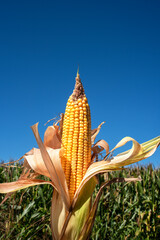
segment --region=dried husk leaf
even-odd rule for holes
[[[68,211],[67,210],[60,194],[56,191],[55,192],[54,190],[52,199],[51,214],[51,223],[52,235],[53,239],[58,240],[59,240],[60,236],[62,232],[62,229],[64,225]]]
[[[46,167],[49,173],[50,177],[56,188],[61,195],[64,202],[68,210],[70,206],[70,199],[68,191],[68,189],[65,177],[64,172],[62,168],[59,154],[57,154],[57,157],[52,159],[52,161],[40,137],[38,130],[38,123],[31,127],[34,134],[40,150],[41,152],[42,157]]]
[[[92,148],[92,153],[93,151],[92,156],[91,158],[93,163],[94,158],[101,152],[105,149],[106,153],[107,156],[109,153],[109,147],[108,143],[104,140],[99,140]]]
[[[42,155],[40,149],[36,148],[33,148],[33,149],[24,155],[24,158],[28,163],[31,168],[32,169],[36,172],[42,175],[49,177],[51,180],[51,177],[46,166],[42,157]],[[60,149],[54,149],[47,147],[46,150],[47,151],[49,155],[51,160],[53,163],[54,165],[54,162],[59,161],[59,159]]]
[[[47,181],[36,179],[22,179],[21,181],[21,179],[14,182],[4,183],[2,183],[0,185],[0,193],[7,193],[14,192],[18,190],[19,190],[32,186],[43,184],[49,184],[53,186],[54,187],[53,183],[49,181]]]
[[[54,148],[52,149],[57,149],[61,147],[61,138],[59,134],[59,127],[56,125],[52,125],[54,126],[49,126],[45,132],[44,137],[44,145],[47,147]]]

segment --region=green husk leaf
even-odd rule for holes
[[[84,225],[87,220],[90,211],[91,205],[91,196],[81,207],[81,208],[75,210],[73,209],[69,217],[69,220],[65,230],[64,235],[59,239],[66,240],[79,240],[80,232]]]
[[[82,185],[82,183],[75,194],[72,204],[72,208],[76,211],[77,209],[81,208],[81,207],[92,195],[95,188],[98,183],[98,181],[96,177],[93,177],[89,179],[86,183]]]

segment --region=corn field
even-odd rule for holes
[[[115,240],[116,239],[160,239],[160,169],[155,169],[150,165],[146,167],[139,166],[126,169],[120,172],[110,172],[99,177],[99,187],[104,177],[107,180],[119,177],[136,177],[141,176],[142,180],[141,182],[131,183],[115,183],[106,188],[100,200],[95,221],[90,240],[107,239]],[[42,185],[41,187],[37,186],[24,189],[14,193],[0,206],[0,240],[8,239],[25,240],[34,240],[43,239],[47,240],[52,239],[52,236],[50,226],[50,212],[51,200],[53,191],[51,186],[47,185]],[[22,172],[22,168],[20,164],[16,164],[11,167],[0,167],[0,183],[12,181],[16,181]],[[0,193],[0,203],[4,200],[5,195]]]

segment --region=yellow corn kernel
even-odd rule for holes
[[[66,108],[64,118],[62,136],[62,147],[64,154],[61,160],[63,169],[65,174],[70,196],[71,200],[73,199],[75,192],[83,178],[86,171],[91,161],[91,122],[90,111],[87,99],[85,95],[83,87],[78,72],[77,74],[75,88],[72,95],[69,98]]]

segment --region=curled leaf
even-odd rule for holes
[[[120,167],[128,165],[139,161],[149,157],[152,155],[153,155],[160,143],[160,137],[157,137],[149,141],[142,144],[140,144],[135,140],[131,138],[127,137],[121,140],[112,151],[117,148],[124,145],[125,144],[129,141],[133,141],[133,145],[131,149],[125,152],[121,153],[116,156],[111,160],[111,164],[116,165],[114,166]]]
[[[94,144],[96,136],[97,136],[102,126],[105,122],[102,122],[97,128],[92,130],[91,135],[91,143]]]
[[[95,156],[96,156],[105,149],[106,153],[107,156],[109,153],[109,147],[108,143],[104,140],[99,140],[92,148],[93,153],[92,156],[92,162]]]

